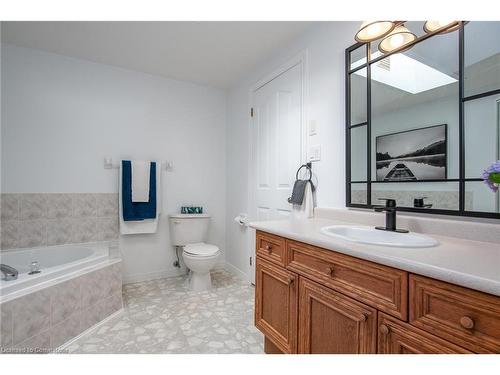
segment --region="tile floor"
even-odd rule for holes
[[[263,336],[253,325],[254,287],[225,271],[214,271],[212,275],[214,288],[207,292],[193,292],[188,289],[186,277],[169,278],[125,285],[123,289],[124,311],[96,329],[86,334],[68,346],[69,353],[263,353]]]

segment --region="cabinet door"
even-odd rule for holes
[[[306,354],[338,354],[376,353],[377,310],[367,306],[339,293],[307,279],[299,277],[299,340],[298,347],[299,353]]]
[[[379,313],[378,353],[383,354],[447,354],[470,353],[469,351],[425,332],[406,323],[400,321],[383,313]]]
[[[256,283],[255,306],[255,326],[284,353],[296,353],[297,349],[297,279],[296,275],[284,269],[267,262],[258,257],[256,263]]]

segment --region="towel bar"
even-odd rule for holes
[[[113,164],[111,158],[104,158],[104,169],[120,169],[120,164]],[[173,169],[173,162],[171,161],[166,161],[162,162],[162,170],[165,171],[172,171]]]

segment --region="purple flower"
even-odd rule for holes
[[[499,188],[499,181],[498,179],[500,175],[500,160],[498,160],[490,166],[483,172],[482,177],[485,183],[493,192],[497,192]]]

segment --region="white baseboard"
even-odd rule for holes
[[[223,260],[217,262],[213,269],[216,270],[224,270],[226,267],[226,262]]]
[[[168,270],[137,274],[129,275],[123,275],[123,284],[127,284],[164,278],[176,277],[181,276],[186,274],[186,267],[181,267],[183,268],[172,270]]]
[[[229,272],[230,272],[239,278],[244,281],[249,281],[248,276],[247,274],[238,268],[231,264],[227,262],[225,262],[224,269],[225,269]]]
[[[185,275],[187,271],[184,265],[181,269],[169,270],[138,274],[130,275],[123,275],[123,284],[127,284],[158,279],[176,277]],[[224,261],[220,261],[215,265],[214,269],[219,270],[226,270],[230,272],[238,277],[242,280],[248,281],[248,277],[245,272],[242,271],[233,265]]]

